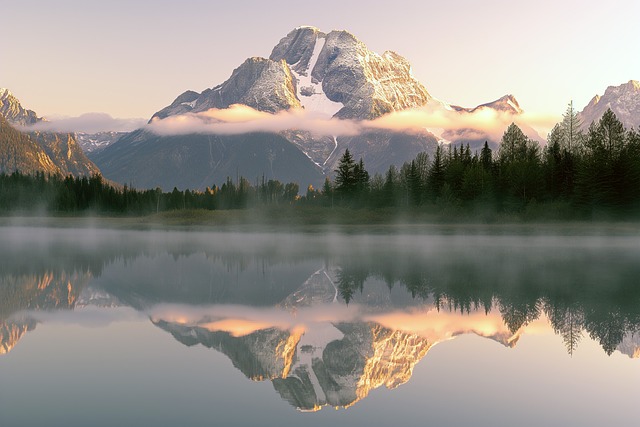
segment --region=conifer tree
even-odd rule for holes
[[[336,169],[335,186],[336,192],[340,193],[343,197],[352,195],[357,187],[356,164],[348,149],[346,149],[339,162],[338,168]]]

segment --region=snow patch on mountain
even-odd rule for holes
[[[313,368],[313,359],[322,359],[323,352],[329,343],[340,340],[344,337],[344,333],[339,330],[331,323],[314,323],[305,332],[298,343],[295,362],[291,369],[292,377],[297,372],[305,372],[308,376],[319,405],[327,405],[327,399],[326,395]]]
[[[115,142],[121,137],[128,133],[124,132],[101,132],[93,134],[94,133],[77,132],[75,135],[78,142],[83,151],[88,154],[90,153],[95,154],[103,150]]]
[[[326,37],[318,36],[315,42],[313,52],[305,71],[301,72],[295,71],[299,62],[290,66],[291,70],[297,81],[297,90],[296,94],[303,108],[308,111],[321,113],[330,116],[334,116],[338,111],[344,107],[344,104],[330,100],[327,96],[322,87],[322,83],[311,76],[326,41]]]

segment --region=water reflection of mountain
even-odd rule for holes
[[[316,410],[327,404],[336,407],[348,407],[368,395],[369,391],[383,385],[393,389],[409,380],[414,366],[426,353],[431,346],[428,340],[415,335],[390,330],[371,323],[347,323],[318,325],[304,333],[297,331],[285,331],[274,328],[269,328],[238,337],[222,331],[210,331],[202,327],[183,325],[156,320],[156,325],[169,332],[179,341],[188,346],[199,344],[218,350],[230,358],[234,366],[249,378],[257,381],[270,380],[280,395],[294,406],[303,410]]]
[[[223,352],[244,375],[255,380],[271,380],[279,395],[299,409],[312,410],[327,405],[339,407],[350,406],[379,386],[395,387],[409,380],[414,367],[435,344],[469,332],[513,347],[528,324],[545,318],[572,354],[586,336],[598,342],[608,355],[617,350],[631,357],[640,356],[640,252],[633,241],[623,239],[570,237],[564,240],[488,236],[483,240],[425,236],[398,242],[383,236],[333,238],[330,244],[317,235],[283,239],[265,235],[226,242],[227,235],[161,234],[150,236],[97,233],[92,243],[58,235],[41,243],[35,236],[33,244],[5,245],[0,248],[0,352],[7,353],[22,336],[37,325],[29,313],[40,310],[69,310],[85,305],[126,305],[151,314],[152,321],[185,345],[202,345]],[[184,322],[154,312],[158,305],[178,306],[178,311],[188,307]],[[281,322],[281,314],[304,322]]]
[[[22,311],[54,310],[63,309],[73,309],[81,291],[87,284],[91,278],[90,274],[76,272],[72,273],[48,271],[38,274],[19,273],[15,274],[2,270],[4,274],[0,274],[0,354],[8,353],[16,344],[25,333],[35,328],[36,324],[34,319],[18,315]]]

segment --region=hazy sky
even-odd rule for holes
[[[607,86],[640,79],[640,2],[636,0],[522,2],[493,0],[412,1],[408,0],[354,2],[346,0],[300,1],[111,0],[107,1],[75,0],[0,0],[0,19],[4,36],[0,40],[0,87],[8,87],[25,105],[41,115],[77,116],[89,112],[104,112],[116,117],[149,117],[187,89],[200,91],[223,82],[249,56],[268,57],[275,44],[297,25],[313,25],[326,32],[345,28],[378,53],[393,49],[412,62],[414,74],[434,97],[467,107],[491,101],[511,92],[527,112],[560,115],[572,98],[579,110],[597,93],[602,94]]]

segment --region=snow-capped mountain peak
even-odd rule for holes
[[[308,91],[325,97],[335,107],[342,103],[343,107],[335,115],[342,118],[365,119],[372,119],[389,112],[422,106],[428,102],[431,97],[422,84],[413,78],[409,61],[394,52],[388,51],[380,55],[370,50],[352,34],[346,31],[332,31],[326,34],[313,27],[302,27],[292,31],[277,44],[269,58],[273,60],[285,60],[303,86],[307,81],[299,78],[311,76],[314,92]],[[306,103],[301,99],[302,105]]]
[[[593,122],[599,120],[607,109],[611,109],[616,115],[619,120],[628,128],[636,127],[640,126],[640,82],[635,80],[631,80],[626,83],[616,86],[609,86],[602,96],[598,95],[594,96],[584,109],[579,113],[579,117],[586,129]]]

